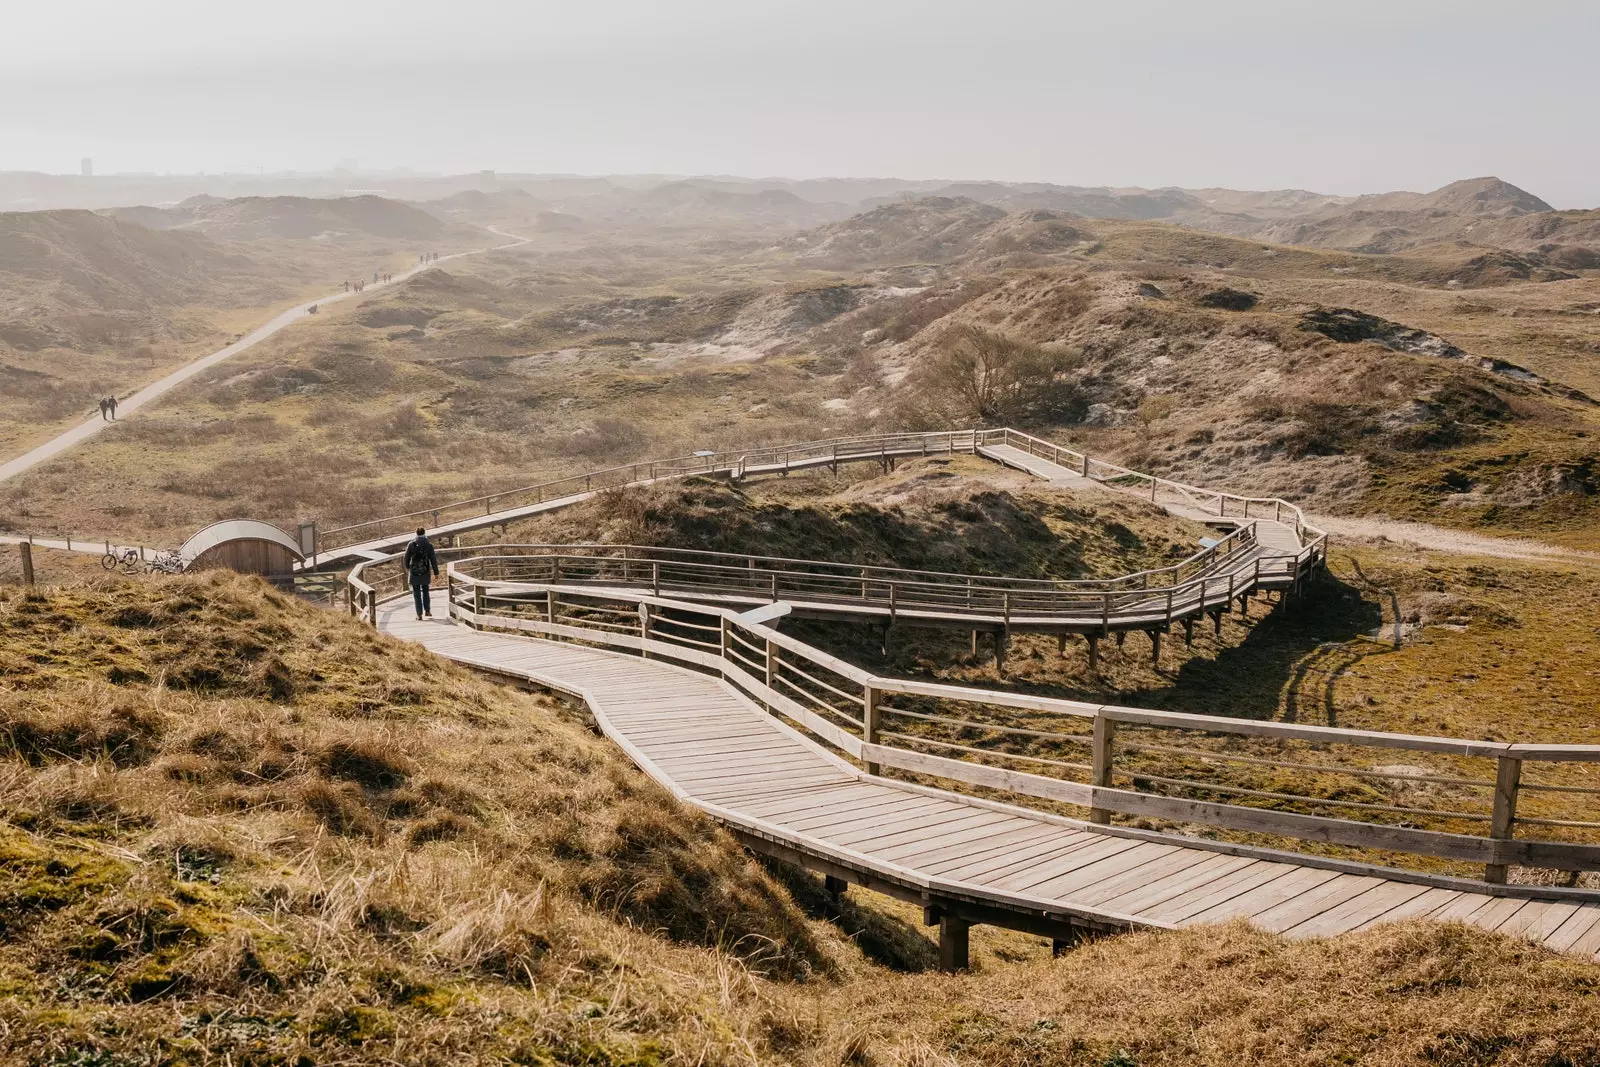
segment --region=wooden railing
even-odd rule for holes
[[[481,555],[500,556],[499,577],[506,581],[627,589],[656,595],[748,605],[785,601],[803,612],[933,625],[1101,634],[1131,629],[1163,630],[1208,611],[1223,612],[1237,599],[1268,589],[1290,587],[1317,561],[1312,555],[1272,557],[1255,552],[1252,527],[1245,527],[1195,558],[1205,563],[1185,579],[1191,562],[1122,578],[1071,580],[1020,579],[629,545],[489,545],[444,550],[451,560]],[[352,588],[364,594],[372,575],[383,575],[378,598],[403,590],[403,576],[396,565],[367,564],[360,569]],[[370,614],[372,601],[359,600]]]
[[[1600,794],[1600,746],[1518,744],[1232,719],[1089,703],[878,676],[729,610],[643,592],[521,580],[512,576],[544,561],[503,554],[457,559],[447,566],[446,599],[454,616],[469,626],[587,642],[676,661],[711,671],[871,772],[930,778],[1045,808],[1086,809],[1090,820],[1107,824],[1119,815],[1353,849],[1481,865],[1487,882],[1504,882],[1511,865],[1576,872],[1600,869],[1594,802]],[[351,585],[370,619],[385,588],[355,575]]]
[[[1248,497],[1196,487],[1134,471],[1010,428],[858,436],[755,449],[703,453],[691,456],[640,462],[556,479],[327,530],[317,530],[314,523],[305,523],[315,542],[307,547],[309,556],[404,535],[419,525],[434,530],[599,491],[694,475],[752,476],[918,456],[976,452],[983,446],[1007,444],[1073,470],[1113,488],[1135,490],[1157,502],[1161,493],[1229,519],[1269,518],[1291,524],[1303,541],[1325,539],[1323,531],[1308,527],[1298,506],[1277,498]]]
[[[1280,498],[1245,496],[1186,484],[1152,475],[1094,458],[1086,454],[1013,429],[977,430],[978,446],[1005,444],[1079,473],[1087,478],[1130,491],[1140,490],[1153,502],[1162,503],[1160,493],[1168,493],[1167,502],[1187,503],[1222,518],[1251,519],[1270,519],[1291,525],[1302,541],[1326,539],[1325,532],[1308,524],[1302,510],[1296,505]]]
[[[649,484],[659,480],[705,475],[773,473],[879,459],[973,451],[974,430],[931,433],[891,434],[830,439],[793,445],[703,453],[690,456],[640,462],[565,477],[318,532],[315,551],[321,553],[404,534],[419,525],[432,529],[463,521],[607,489]]]

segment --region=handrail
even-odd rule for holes
[[[1013,438],[1023,442],[1030,454],[1037,454],[1034,449],[1043,449],[1053,454],[1072,457],[1084,477],[1104,481],[1108,471],[1114,477],[1134,478],[1187,495],[1195,495],[1239,503],[1243,513],[1241,517],[1249,518],[1248,504],[1274,505],[1275,511],[1288,510],[1295,516],[1295,532],[1303,538],[1307,531],[1315,537],[1324,537],[1327,533],[1307,523],[1302,509],[1290,501],[1275,497],[1246,496],[1187,484],[1148,474],[1092,457],[1086,454],[1011,428],[977,431],[980,446],[998,433],[1004,443],[1011,444]],[[1099,468],[1100,477],[1095,477],[1095,468]],[[1219,512],[1219,517],[1225,517],[1225,509]]]
[[[1115,489],[1117,479],[1130,478],[1192,498],[1192,493],[1218,502],[1218,518],[1227,518],[1227,501],[1238,505],[1236,518],[1249,519],[1251,506],[1272,507],[1273,516],[1293,515],[1295,533],[1304,541],[1307,532],[1320,540],[1326,533],[1308,525],[1300,508],[1289,501],[1273,497],[1250,497],[1197,487],[1132,470],[1011,428],[999,428],[862,435],[751,449],[711,452],[660,460],[643,461],[568,476],[316,532],[312,556],[382,538],[387,527],[396,534],[420,523],[430,529],[611,488],[650,484],[663,479],[697,475],[743,477],[753,474],[777,473],[848,462],[883,461],[906,456],[971,453],[996,442],[1022,448],[1031,454],[1070,458],[1070,465],[1085,476]],[[447,515],[470,508],[470,515],[445,521]]]
[[[872,435],[831,439],[752,450],[722,451],[621,465],[459,500],[432,507],[333,528],[318,534],[318,550],[323,552],[366,540],[356,533],[381,535],[384,524],[409,524],[432,518],[437,525],[443,513],[462,508],[484,508],[486,514],[508,499],[535,494],[535,503],[561,495],[558,488],[581,494],[596,489],[648,484],[661,479],[738,471],[742,475],[749,467],[789,469],[822,461],[846,461],[902,454],[916,444],[925,452],[929,443],[942,439],[943,445],[926,454],[971,450],[974,430]]]
[[[1522,782],[1524,768],[1600,764],[1600,745],[1519,744],[1236,719],[1091,703],[878,676],[724,608],[640,591],[505,579],[499,572],[527,558],[492,554],[451,559],[446,568],[448,610],[467,625],[585,641],[670,658],[711,671],[874,772],[885,768],[1005,792],[1022,799],[1088,807],[1092,821],[1109,822],[1116,813],[1359,848],[1484,864],[1486,881],[1503,882],[1510,864],[1572,870],[1600,870],[1600,843],[1516,835],[1518,795],[1559,799],[1575,792],[1588,804],[1600,789]],[[1279,778],[1267,786],[1219,777],[1215,769],[1230,762],[1316,770],[1319,778],[1346,774],[1362,782],[1387,778],[1399,783],[1446,781],[1492,793],[1481,810],[1439,807],[1385,794],[1356,795],[1349,789],[1291,794]],[[1093,760],[1086,782],[1041,770],[1071,772],[1081,764],[1008,749],[972,738],[984,732],[1059,744],[1073,721],[1087,728],[1071,741],[1089,746]],[[1387,750],[1447,762],[1436,770],[1373,765],[1372,757],[1345,765],[1314,758],[1332,746]],[[1587,833],[1600,823],[1552,814],[1548,809],[1524,814],[1521,825]],[[722,646],[673,634],[673,626],[721,631]],[[1137,743],[1149,731],[1183,735],[1187,748]],[[749,648],[766,650],[766,678],[754,665],[762,656],[729,655],[732,634]],[[959,746],[928,730],[952,719],[965,733]],[[600,623],[560,614],[563,607],[619,620]],[[1459,763],[1492,761],[1491,774],[1470,776]],[[933,707],[964,706],[966,713],[927,715],[928,701]],[[1190,753],[1156,765],[1149,757],[1175,751]],[[910,725],[886,730],[882,722],[897,715]],[[840,692],[855,711],[838,718]],[[960,753],[961,759],[926,751],[929,747]],[[1431,817],[1434,827],[1417,826],[1417,816]]]
[[[768,557],[626,545],[495,545],[440,550],[451,559],[485,555],[516,562],[496,578],[505,587],[542,582],[638,589],[685,598],[758,603],[791,602],[806,611],[935,624],[1104,634],[1128,629],[1159,630],[1209,612],[1221,612],[1234,600],[1264,588],[1291,586],[1316,559],[1308,551],[1296,557],[1267,557],[1251,554],[1225,556],[1214,568],[1175,585],[1128,587],[1116,582],[1084,585],[850,566]],[[371,589],[364,577],[369,567],[388,558],[360,565],[352,572],[352,587],[367,596]]]

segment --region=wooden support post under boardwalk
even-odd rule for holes
[[[24,587],[30,589],[35,586],[35,579],[31,544],[27,542],[21,542],[18,546],[20,555],[22,578]]]
[[[1161,648],[1161,639],[1162,635],[1159,630],[1150,630],[1149,634],[1152,646],[1152,663],[1159,666],[1159,660]]]
[[[1215,635],[1220,635],[1222,624],[1222,611],[1214,611],[1212,614]]]
[[[970,923],[948,913],[943,907],[929,905],[923,908],[923,921],[926,926],[938,925],[939,932],[940,969],[948,973],[970,969],[969,941]]]
[[[1497,760],[1497,775],[1491,821],[1490,838],[1497,841],[1509,841],[1513,839],[1520,779],[1522,760],[1512,756],[1500,756]],[[1486,865],[1484,878],[1487,883],[1505,884],[1508,877],[1508,864],[1491,863]]]
[[[1191,617],[1184,620],[1185,642],[1186,647],[1192,647],[1193,643],[1193,627],[1194,619]]]
[[[849,884],[845,879],[830,875],[824,875],[824,888],[835,908],[841,905]]]
[[[1067,634],[1064,632],[1058,634],[1058,654],[1064,656],[1066,651],[1067,643]]]
[[[994,635],[994,656],[997,673],[1003,674],[1005,669],[1005,658],[1008,634],[1003,630],[995,630]]]
[[[970,966],[969,937],[970,923],[946,913],[940,916],[939,933],[940,970],[951,973],[968,970]]]
[[[971,657],[975,659],[979,653],[978,644],[979,646],[979,631],[975,629],[971,631]]]
[[[1091,785],[1109,788],[1112,784],[1112,771],[1114,755],[1115,722],[1102,714],[1094,719],[1091,743],[1092,753]],[[1090,807],[1090,822],[1101,825],[1110,825],[1112,813],[1107,809]]]
[[[1088,646],[1088,668],[1091,673],[1097,673],[1099,663],[1098,648],[1100,637],[1095,634],[1086,634],[1085,638]]]

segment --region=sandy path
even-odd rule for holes
[[[1380,539],[1417,546],[1422,549],[1509,559],[1536,560],[1579,560],[1600,562],[1600,553],[1570,549],[1533,540],[1499,538],[1425,524],[1379,518],[1316,516],[1307,515],[1307,521],[1337,537]]]
[[[125,398],[118,398],[118,421],[130,416],[196,375],[246,350],[307,316],[310,306],[337,303],[358,295],[354,292],[338,292],[306,302],[280,314],[232,344],[187,364]],[[4,482],[72,448],[114,424],[96,414],[77,426],[24,454],[0,465],[0,482]],[[435,263],[415,266],[397,275],[387,284],[392,285],[431,267],[450,260],[524,244],[531,240],[491,227],[486,227],[491,233],[511,239],[510,243],[441,256]]]

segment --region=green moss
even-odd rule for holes
[[[365,1005],[353,1005],[341,1010],[320,1015],[312,1023],[311,1032],[315,1036],[358,1046],[368,1041],[391,1037],[395,1032],[395,1023],[392,1015],[384,1009]]]
[[[57,910],[109,891],[125,881],[129,871],[124,864],[96,854],[37,843],[13,828],[0,828],[0,929],[10,932],[32,914]]]

